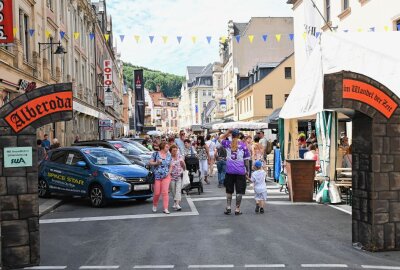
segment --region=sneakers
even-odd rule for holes
[[[153,213],[157,212],[157,207],[155,206],[152,207],[152,212],[155,212]]]
[[[222,184],[218,184],[218,188],[222,188],[224,186]]]
[[[263,214],[264,212],[264,208],[260,208],[260,213]]]
[[[177,211],[181,211],[181,209],[182,209],[180,205],[176,205],[175,211],[176,210]]]
[[[175,210],[177,210],[177,205],[175,203],[172,208]]]
[[[256,205],[255,212],[258,213],[259,213],[260,209],[259,205]]]
[[[164,209],[163,212],[163,213],[167,214],[171,214],[170,213],[168,209]]]

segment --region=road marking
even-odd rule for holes
[[[187,267],[191,269],[194,268],[234,268],[234,265],[190,265]]]
[[[199,213],[194,203],[192,198],[191,198],[186,195],[185,196],[186,198],[189,206],[191,210],[192,213],[199,215]]]
[[[308,268],[346,268],[349,266],[345,264],[301,264],[301,267]]]
[[[132,268],[136,269],[170,269],[174,268],[174,265],[137,265]]]
[[[52,270],[65,269],[68,267],[66,266],[37,266],[33,267],[27,267],[23,269],[36,270]]]
[[[286,267],[285,264],[247,264],[243,267],[248,268],[284,268]]]
[[[78,269],[117,269],[121,266],[82,266]]]
[[[382,266],[366,265],[361,265],[362,268],[367,269],[386,269],[390,270],[395,269],[395,270],[398,269],[396,270],[400,269],[400,267],[398,266]]]
[[[352,212],[347,210],[334,205],[329,205],[329,206],[345,213],[352,215]]]

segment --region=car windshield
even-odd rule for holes
[[[143,145],[136,141],[130,141],[131,145],[132,144],[144,152],[152,152],[147,148],[143,146]]]
[[[85,149],[82,151],[89,160],[92,163],[96,165],[131,165],[132,163],[120,153],[114,150],[111,150],[99,148],[93,148],[89,149]]]
[[[139,149],[135,146],[129,143],[121,141],[113,141],[115,142],[111,142],[111,143],[115,148],[119,150],[124,154],[133,155],[138,155],[142,154],[143,151]],[[123,151],[120,150],[121,148]]]

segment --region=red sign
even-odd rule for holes
[[[12,4],[13,6],[12,0],[0,0],[0,44],[14,43],[13,26],[13,15]]]
[[[383,92],[377,88],[369,84],[360,81],[349,79],[343,79],[343,99],[349,99],[356,100],[367,104],[374,108],[385,116],[389,119],[395,111],[397,109],[398,105],[393,99]]]
[[[10,125],[13,130],[17,133],[37,120],[47,115],[58,112],[67,111],[73,111],[72,91],[67,91],[65,92],[60,92],[38,97],[20,106],[13,111],[5,117],[6,122]]]

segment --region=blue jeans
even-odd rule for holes
[[[223,185],[224,183],[226,171],[226,161],[224,160],[219,160],[221,161],[217,161],[218,178],[218,183]]]

